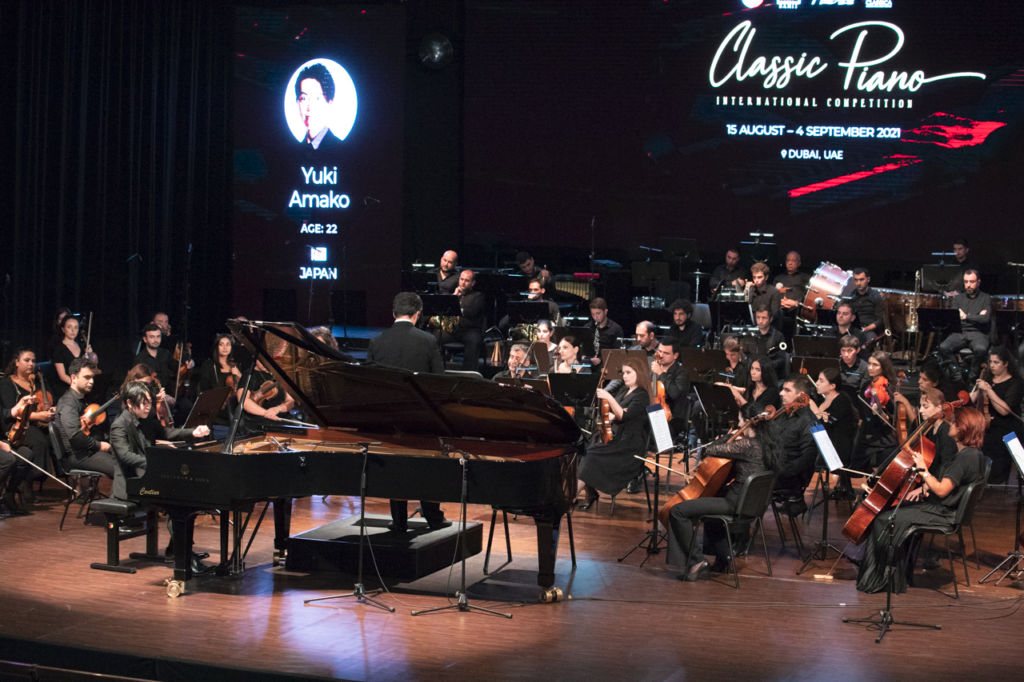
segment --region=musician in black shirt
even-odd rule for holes
[[[852,306],[857,318],[860,322],[862,335],[868,342],[885,331],[885,320],[884,301],[881,294],[870,287],[871,277],[869,271],[861,266],[853,269],[853,281],[856,289],[848,299]]]
[[[673,301],[670,307],[673,317],[673,325],[667,335],[674,339],[675,350],[686,347],[701,347],[704,342],[704,329],[697,323],[691,319],[694,311],[694,304],[686,298]]]
[[[142,329],[143,345],[132,364],[144,364],[150,367],[155,373],[160,384],[173,392],[177,373],[177,365],[174,361],[172,353],[166,349],[161,347],[163,336],[161,329],[154,323],[149,323]]]
[[[440,260],[440,265],[436,274],[436,278],[438,289],[438,293],[448,295],[453,294],[459,283],[458,258],[458,253],[452,250],[448,250],[443,253]]]

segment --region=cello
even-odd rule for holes
[[[901,499],[917,480],[919,475],[913,473],[915,455],[920,454],[929,468],[935,456],[935,445],[924,434],[939,418],[968,403],[970,399],[966,392],[960,392],[958,400],[948,403],[943,403],[942,411],[930,418],[922,421],[921,425],[906,439],[902,442],[897,453],[887,465],[868,494],[858,505],[842,529],[842,534],[851,542],[858,545],[865,539],[871,524],[877,516],[896,501]]]

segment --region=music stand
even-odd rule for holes
[[[646,288],[652,296],[658,287],[665,288],[670,282],[668,262],[633,261],[631,265],[631,285],[636,288]]]
[[[578,357],[591,357],[595,355],[596,351],[594,343],[595,330],[589,327],[556,327],[552,333],[552,342],[557,345],[563,337],[570,335],[574,337],[579,345],[579,353]]]
[[[550,396],[550,389],[547,380],[543,379],[514,378],[512,377],[495,377],[494,382],[505,386],[522,387],[527,387],[545,395]]]
[[[831,358],[805,357],[794,357],[791,362],[791,366],[797,371],[803,372],[805,369],[807,376],[814,382],[822,370],[832,367],[838,369],[840,360]]]
[[[901,621],[896,621],[892,614],[892,605],[893,583],[899,567],[891,566],[887,582],[885,609],[879,612],[879,616],[859,619],[843,618],[841,622],[862,624],[877,626],[880,632],[875,641],[880,643],[892,625],[903,625],[913,627],[941,630],[941,625],[925,624]],[[895,525],[895,516],[913,486],[904,484],[908,478],[916,475],[916,469],[908,468],[903,480],[899,485],[904,487],[903,495],[899,499],[890,515],[887,529],[889,541],[889,559],[895,557],[896,536]],[[875,522],[879,522],[876,517]]]
[[[182,428],[193,429],[200,425],[209,425],[225,405],[233,389],[227,386],[218,386],[202,392],[196,400]]]
[[[918,322],[919,330],[923,333],[929,333],[933,332],[940,337],[945,337],[950,334],[962,332],[958,309],[944,309],[918,308]]]
[[[1024,554],[1022,550],[1022,507],[1024,507],[1024,497],[1018,494],[1015,522],[1014,541],[1014,548],[1012,552],[980,580],[979,584],[984,583],[998,571],[1005,568],[1003,575],[996,582],[996,587],[1008,576],[1012,573],[1022,571],[1021,565],[1024,560]],[[1024,449],[1016,433],[1012,432],[1003,436],[1003,441],[1018,469],[1018,474],[1024,478]]]
[[[547,374],[551,369],[550,357],[548,352],[546,343],[541,341],[534,341],[531,344],[527,354],[528,362],[531,357],[534,361],[530,364],[536,365],[538,374]]]
[[[524,324],[535,324],[540,320],[550,318],[550,309],[547,301],[513,301],[506,303],[506,309],[509,319],[511,325]]]
[[[731,390],[723,386],[717,386],[711,383],[698,381],[693,383],[693,388],[697,396],[698,405],[707,417],[712,433],[717,434],[724,430],[722,427],[727,424],[730,417],[738,413],[738,409]]]
[[[712,318],[712,329],[717,331],[722,329],[726,324],[743,325],[750,325],[754,323],[752,317],[750,304],[746,302],[734,301],[724,301],[716,300],[714,304],[710,307]]]
[[[801,335],[793,335],[793,342],[794,355],[798,356],[824,358],[839,358],[839,339],[836,337],[824,337]]]
[[[842,463],[823,425],[819,423],[811,427],[811,433],[819,450],[817,472],[822,493],[822,504],[823,508],[821,537],[805,558],[801,566],[797,570],[795,574],[799,575],[815,560],[827,560],[829,550],[835,551],[839,556],[843,556],[843,551],[831,543],[828,536],[829,512],[829,506],[831,490],[829,480],[831,473],[842,469]]]
[[[551,389],[551,396],[563,406],[585,407],[591,405],[600,379],[600,374],[562,374],[552,373],[547,376]]]
[[[689,347],[679,348],[679,361],[687,371],[691,383],[703,380],[711,372],[720,373],[728,364],[724,351],[719,349],[702,350]]]
[[[455,295],[432,294],[420,296],[423,303],[423,310],[421,314],[422,318],[428,318],[434,316],[462,316],[459,297]]]
[[[958,265],[927,265],[922,267],[920,272],[921,280],[921,290],[927,292],[941,292],[951,290],[950,285],[954,283],[956,279],[962,276],[962,268]]]

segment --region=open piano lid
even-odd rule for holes
[[[308,420],[325,427],[338,427],[378,434],[391,433],[523,442],[541,444],[569,444],[577,442],[581,433],[574,421],[556,401],[532,390],[505,386],[474,377],[423,374],[385,367],[354,364],[310,335],[302,326],[289,322],[284,323],[229,320],[226,324],[236,338],[254,354],[287,392],[292,395]]]

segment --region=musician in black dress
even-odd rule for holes
[[[66,315],[60,323],[61,339],[54,347],[52,357],[53,366],[60,381],[58,385],[51,387],[55,400],[60,398],[70,385],[71,377],[69,369],[73,360],[83,355],[83,350],[78,341],[80,330],[79,320],[71,315]]]
[[[984,410],[991,419],[986,431],[982,448],[985,454],[993,461],[989,481],[993,483],[1004,483],[1008,480],[1012,466],[1010,456],[1003,440],[1004,436],[1020,428],[1021,423],[1018,417],[1021,407],[1021,401],[1024,396],[1024,385],[1017,374],[1015,361],[1010,353],[1003,347],[993,348],[988,357],[988,368],[978,380],[972,398],[977,406],[987,404]]]
[[[764,356],[756,356],[749,361],[748,379],[745,386],[738,386],[724,382],[714,382],[718,385],[726,387],[731,390],[742,417],[747,419],[764,412],[769,405],[776,409],[780,407],[780,399],[778,387],[778,380],[770,362]]]
[[[744,427],[742,434],[730,443],[724,438],[708,446],[705,451],[705,457],[725,458],[733,461],[729,476],[733,481],[715,496],[699,497],[677,503],[669,511],[667,563],[684,568],[678,579],[692,582],[707,578],[709,571],[722,572],[727,571],[731,551],[726,533],[720,523],[706,524],[704,533],[694,536],[695,520],[704,515],[732,514],[735,510],[742,487],[738,482],[744,481],[749,475],[757,474],[766,470],[761,439],[755,436],[754,427]],[[715,563],[710,567],[703,555],[713,553],[717,556]],[[704,550],[702,534],[711,540],[711,551]],[[692,541],[694,548],[692,554],[689,549]]]
[[[548,355],[548,367],[553,369],[556,359],[558,346],[552,342],[551,338],[553,330],[553,326],[551,321],[542,319],[537,321],[537,341],[545,344]]]
[[[946,401],[941,391],[933,387],[926,387],[921,389],[919,408],[919,414],[923,420],[935,419],[934,423],[924,434],[935,445],[935,454],[930,470],[935,476],[941,479],[943,473],[955,458],[958,450],[955,440],[949,435],[950,429],[949,423],[943,419],[943,406]]]
[[[849,468],[852,464],[852,451],[860,419],[860,415],[849,394],[841,390],[842,383],[840,371],[833,366],[820,371],[815,384],[819,398],[810,402],[809,407],[814,415],[824,426],[844,466]],[[840,489],[847,493],[852,491],[849,472],[839,472]]]
[[[896,385],[892,363],[885,351],[875,351],[867,362],[868,381],[858,401],[858,408],[862,417],[861,436],[857,450],[854,454],[852,469],[867,472],[882,464],[893,452],[896,441],[893,427],[896,410],[896,401],[893,397]]]
[[[371,340],[367,355],[368,362],[421,373],[444,374],[443,363],[435,340],[432,335],[415,327],[422,311],[422,300],[413,292],[399,292],[393,300],[393,314],[395,321],[392,326]],[[431,529],[437,529],[451,524],[445,519],[439,503],[422,500],[420,508]],[[390,506],[392,521],[389,527],[396,533],[407,532],[407,500],[391,500]]]
[[[636,358],[627,358],[622,367],[622,383],[611,392],[601,388],[597,389],[597,399],[607,401],[612,422],[613,439],[609,442],[589,447],[579,467],[580,487],[586,487],[586,501],[579,509],[586,510],[598,499],[600,491],[613,496],[624,488],[641,470],[642,465],[633,455],[643,456],[647,451],[648,430],[647,408],[650,404],[650,396],[646,388],[640,384],[640,377],[647,373]]]
[[[879,514],[872,523],[864,544],[857,582],[857,590],[871,593],[885,590],[891,579],[893,593],[906,592],[908,573],[914,568],[907,558],[913,554],[907,548],[907,533],[911,526],[923,524],[941,525],[950,523],[955,516],[962,495],[969,484],[981,480],[986,466],[986,458],[979,448],[984,438],[985,419],[974,407],[963,407],[956,410],[950,422],[950,436],[957,442],[958,454],[939,476],[932,474],[921,455],[914,454],[914,466],[923,470],[916,484],[898,509],[892,508]]]
[[[28,423],[25,428],[20,442],[15,444],[17,452],[38,466],[45,468],[49,451],[49,440],[45,430],[55,412],[55,404],[46,406],[35,400],[34,394],[43,388],[37,379],[35,354],[30,348],[18,348],[5,371],[6,375],[0,382],[0,438],[5,438],[24,415],[23,410],[28,410]],[[15,478],[10,482],[14,489],[20,489],[25,502],[31,497],[31,482],[45,475],[18,460]]]
[[[230,334],[216,334],[210,357],[204,361],[199,370],[198,384],[200,393],[221,386],[227,386],[233,390],[240,385],[242,375],[234,356],[234,340]],[[224,430],[230,426],[230,413],[232,406],[237,404],[233,396],[214,418],[212,424],[216,437],[221,438],[227,435]]]
[[[94,382],[95,365],[82,356],[72,361],[69,368],[71,380],[70,388],[58,401],[54,423],[65,452],[65,461],[72,467],[98,472],[112,478],[116,467],[110,444],[99,440],[83,431],[80,419],[86,409],[85,396],[92,390]]]

